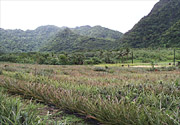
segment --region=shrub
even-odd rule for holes
[[[86,65],[90,65],[93,64],[93,60],[85,60],[83,63]]]
[[[163,71],[173,71],[177,69],[178,68],[171,66],[173,67],[162,67],[158,68],[158,70]]]
[[[99,71],[106,72],[106,69],[103,67],[96,67],[95,66],[94,71]]]
[[[152,59],[146,58],[142,58],[142,63],[147,63],[152,62]]]
[[[93,64],[99,64],[103,62],[99,59],[100,58],[95,57],[93,57],[92,60],[93,60]]]
[[[167,70],[170,71],[176,70],[176,67],[168,67]]]

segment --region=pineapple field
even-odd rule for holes
[[[0,124],[4,125],[9,124],[15,125],[18,124],[89,124],[130,125],[128,124],[137,125],[180,125],[180,68],[174,66],[152,67],[137,67],[129,66],[120,67],[122,66],[84,65],[47,65],[29,64],[5,63],[0,63]]]

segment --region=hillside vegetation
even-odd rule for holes
[[[156,47],[179,47],[180,43],[179,35],[180,33],[180,28],[178,28],[178,26],[180,19],[180,0],[159,0],[161,1],[157,3],[149,14],[145,17],[140,20],[130,31],[126,33],[122,39],[120,41],[125,45],[123,46],[128,46],[137,48]]]
[[[64,31],[67,27],[59,27],[51,25],[46,25],[48,26],[41,26],[37,28],[34,30],[28,30],[24,31],[19,29],[13,30],[6,30],[1,28],[0,31],[0,52],[4,52],[8,53],[13,52],[29,52],[40,51],[38,50],[43,48],[41,47],[48,46],[52,41],[53,40],[57,39],[57,44],[62,45],[54,50],[57,51],[67,51],[79,49],[83,48],[87,49],[89,48],[94,49],[92,48],[99,49],[108,49],[111,47],[113,48],[115,45],[110,44],[122,36],[122,33],[105,28],[100,26],[90,27],[84,26],[72,29],[71,30],[75,32],[73,33],[71,31],[71,34],[76,34],[74,36],[69,33]],[[66,37],[61,37],[60,33],[64,34],[67,33]],[[64,44],[62,44],[62,41],[67,42]],[[80,44],[79,46],[79,42],[81,42]]]
[[[78,35],[80,34],[75,33],[69,29],[68,28],[63,31],[58,33],[57,33],[55,37],[50,41],[49,42],[46,46],[41,49],[41,51],[58,52],[64,51],[67,52],[78,50],[89,50],[106,49],[112,49],[116,47],[116,41],[106,39],[90,37],[86,36]]]
[[[141,19],[132,29],[123,35],[121,32],[116,31],[105,28],[101,26],[96,26],[92,27],[87,25],[88,26],[82,26],[74,28],[62,27],[52,26],[54,25],[41,26],[33,30],[29,30],[25,31],[21,30],[10,30],[0,29],[0,53],[25,52],[39,52],[37,51],[44,52],[63,52],[82,51],[87,50],[85,51],[94,50],[113,50],[123,48],[161,48],[159,47],[173,48],[171,47],[179,48],[180,46],[180,0],[161,0],[157,3],[149,14]]]
[[[166,45],[166,47],[180,47],[180,20],[178,21],[166,31],[162,34],[161,40],[162,44]]]
[[[91,26],[80,26],[82,27],[77,27],[71,30],[78,34],[85,36],[100,38],[108,39],[112,40],[116,40],[121,38],[123,34],[117,31],[111,30],[110,29],[99,26],[89,27]]]
[[[47,25],[48,26],[43,26],[36,28],[38,29],[33,30],[29,30],[25,31],[17,29],[15,30],[8,30],[0,29],[0,51],[5,52],[23,52],[38,51],[41,46],[46,43],[47,43],[48,40],[59,31],[59,28],[55,26]]]

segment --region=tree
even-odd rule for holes
[[[127,47],[126,50],[127,60],[128,62],[128,55],[130,51],[129,47],[128,49]]]
[[[62,54],[60,55],[59,56],[59,61],[61,65],[67,65],[68,63],[68,59],[66,55]]]

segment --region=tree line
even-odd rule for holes
[[[51,52],[47,53],[34,52],[22,53],[1,53],[0,56],[0,61],[18,63],[42,64],[53,65],[83,65],[100,64],[105,63],[103,64],[128,63],[132,63],[132,57],[135,63],[136,62],[148,63],[155,62],[165,62],[167,61],[172,62],[174,57],[173,56],[173,49],[154,49],[156,50],[150,49],[132,49],[126,48],[124,49],[119,49],[111,51],[103,50],[89,51],[77,52],[79,51],[74,52],[66,53],[68,52],[55,53]],[[180,60],[180,51],[177,51],[176,56],[176,60]],[[132,56],[132,51],[133,53],[133,57]]]

